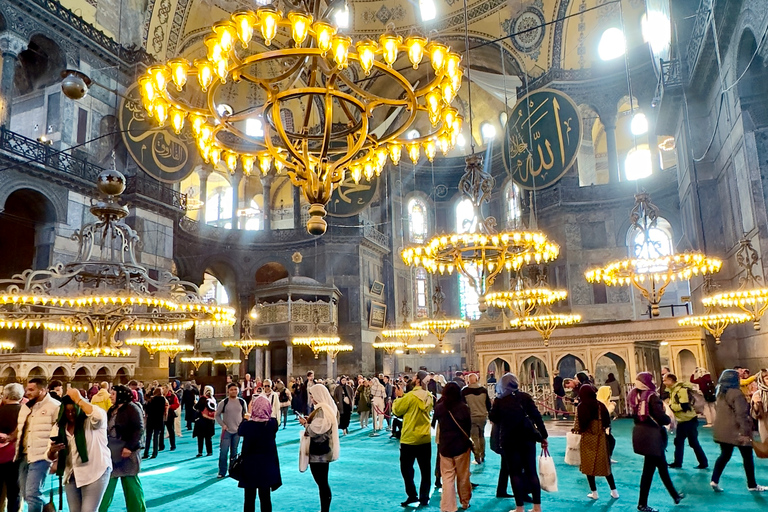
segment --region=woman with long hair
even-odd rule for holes
[[[456,382],[449,382],[442,390],[442,396],[435,406],[434,411],[434,417],[439,426],[438,442],[439,460],[443,489],[441,496],[440,506],[441,512],[457,512],[456,494],[458,493],[462,508],[468,509],[472,493],[470,481],[470,457],[472,445],[469,435],[471,428],[471,413],[469,407],[462,399],[461,390]]]
[[[370,393],[372,405],[373,417],[373,431],[372,436],[378,435],[378,432],[382,429],[385,415],[386,403],[387,396],[385,386],[380,382],[378,378],[375,377],[371,379]]]
[[[677,505],[685,495],[677,492],[669,474],[668,466],[665,455],[667,443],[667,430],[663,427],[672,421],[665,413],[663,403],[657,392],[653,377],[649,372],[641,372],[636,376],[635,385],[627,397],[634,422],[632,438],[635,453],[644,456],[644,464],[641,478],[638,511],[643,512],[658,512],[647,505],[647,501],[654,475],[657,470],[661,479],[670,495]]]
[[[338,410],[327,388],[321,384],[316,384],[308,389],[309,399],[314,406],[314,410],[306,417],[300,417],[299,421],[305,428],[303,435],[309,438],[307,449],[308,453],[301,453],[299,458],[308,456],[308,464],[313,477],[318,487],[321,507],[321,512],[329,512],[332,498],[331,488],[328,482],[329,464],[339,458],[339,439],[337,417]]]
[[[278,428],[278,422],[272,415],[272,406],[269,399],[262,395],[254,395],[251,401],[251,413],[249,421],[243,421],[238,428],[238,434],[243,438],[243,444],[241,452],[243,471],[239,478],[239,487],[244,489],[244,512],[255,512],[255,500],[258,492],[260,507],[260,512],[272,512],[271,492],[277,490],[282,484],[276,440],[276,435]]]
[[[206,452],[206,456],[212,456],[212,439],[215,433],[215,413],[217,404],[214,398],[214,390],[212,386],[205,386],[203,395],[199,399],[194,408],[198,413],[193,432],[193,437],[197,437],[198,449],[197,457],[203,456],[203,446],[205,443]]]
[[[340,379],[339,384],[334,390],[333,396],[339,412],[339,424],[338,428],[342,430],[345,436],[347,434],[352,411],[354,394],[346,376],[342,376]]]
[[[715,492],[724,492],[719,483],[722,473],[730,459],[736,447],[741,454],[746,476],[748,489],[753,492],[762,492],[767,491],[768,487],[756,484],[752,444],[752,433],[753,423],[750,414],[750,406],[741,389],[739,374],[736,370],[728,369],[723,372],[719,378],[717,391],[716,414],[713,430],[713,440],[720,445],[720,455],[715,463],[710,485]]]
[[[112,464],[107,438],[107,416],[104,410],[89,403],[76,388],[70,388],[62,398],[57,421],[53,428],[51,440],[47,455],[49,460],[58,460],[56,474],[63,479],[67,499],[69,512],[97,512],[109,482]]]
[[[524,500],[527,492],[531,494],[534,512],[541,512],[541,489],[536,465],[537,443],[541,443],[542,448],[546,448],[548,434],[540,413],[533,399],[529,394],[519,391],[519,381],[513,373],[506,373],[501,380],[502,397],[498,395],[489,414],[489,419],[498,426],[501,447],[512,483],[517,512],[524,512]]]
[[[589,498],[596,500],[598,496],[595,477],[600,476],[605,477],[609,485],[612,499],[618,499],[619,496],[611,470],[609,445],[606,432],[611,426],[610,413],[604,404],[597,399],[597,394],[592,386],[581,386],[579,393],[579,404],[576,410],[576,419],[574,425],[574,431],[581,434],[580,448],[581,456],[580,470],[587,478],[590,489]],[[605,386],[601,389],[607,389],[610,393],[610,387]]]
[[[108,445],[111,455],[113,468],[109,482],[98,512],[107,512],[112,502],[118,479],[120,480],[125,498],[127,512],[146,512],[146,506],[142,486],[138,476],[140,469],[140,459],[139,452],[144,431],[143,412],[140,406],[133,401],[133,391],[125,385],[116,385],[111,392],[111,398],[113,405],[107,413]]]

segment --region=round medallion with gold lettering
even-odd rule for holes
[[[375,176],[369,181],[364,178],[360,179],[359,184],[355,182],[348,172],[343,181],[339,183],[334,191],[330,200],[326,207],[329,215],[336,217],[349,217],[358,214],[368,206],[375,196],[379,178]]]
[[[539,189],[548,187],[556,183],[570,168],[576,160],[581,141],[582,124],[578,108],[571,98],[559,91],[548,89],[542,89],[530,93],[519,100],[508,117],[503,152],[504,163],[514,182],[526,189]]]

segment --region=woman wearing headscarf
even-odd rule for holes
[[[613,395],[612,396],[613,391],[611,387],[607,386],[601,386],[597,392],[597,400],[605,406],[609,414],[609,419],[612,420],[616,407],[616,403],[612,401]],[[612,434],[609,420],[609,427],[606,432],[606,437],[608,445],[608,452],[609,458],[611,458],[614,450],[616,441]],[[611,459],[611,464],[616,462]]]
[[[536,444],[541,443],[543,449],[548,446],[546,428],[536,405],[529,394],[519,391],[519,382],[515,374],[507,373],[501,378],[501,395],[497,397],[489,414],[489,419],[499,426],[500,443],[512,482],[512,486],[516,504],[516,512],[523,512],[526,491],[531,494],[534,512],[541,512],[541,489],[536,466]]]
[[[210,386],[205,386],[203,395],[199,399],[194,408],[198,413],[193,432],[193,437],[197,437],[198,447],[198,452],[196,457],[201,457],[203,453],[203,445],[205,442],[206,456],[212,456],[212,439],[215,433],[215,413],[217,404],[214,398],[214,389]]]
[[[383,427],[386,405],[386,400],[387,396],[385,386],[380,382],[378,378],[375,377],[371,379],[370,394],[372,402],[373,416],[373,432],[371,435],[376,435]]]
[[[764,369],[757,373],[757,391],[752,395],[751,410],[752,417],[757,421],[759,433],[762,443],[768,442],[768,370]]]
[[[238,486],[244,489],[244,512],[255,512],[255,504],[257,492],[260,500],[260,512],[272,512],[271,491],[277,490],[282,484],[277,447],[275,439],[278,428],[278,421],[272,417],[272,406],[269,399],[262,395],[254,395],[250,403],[251,411],[250,421],[242,421],[238,428],[238,434],[244,439],[241,454],[243,466],[245,470],[240,477]]]
[[[309,398],[315,409],[306,417],[300,417],[299,421],[305,428],[304,436],[309,437],[309,443],[301,444],[302,450],[305,445],[308,453],[301,453],[299,458],[308,456],[308,464],[313,477],[318,487],[321,507],[321,512],[329,512],[332,498],[331,488],[328,482],[329,468],[329,463],[338,459],[339,455],[339,440],[337,418],[337,408],[327,388],[321,384],[316,384],[308,389]]]
[[[109,483],[99,508],[99,512],[107,512],[112,502],[118,479],[120,480],[125,498],[127,512],[146,512],[146,506],[142,486],[138,476],[140,469],[140,459],[139,452],[144,431],[143,412],[138,404],[133,401],[133,394],[131,389],[122,385],[113,386],[111,393],[113,405],[107,413],[107,423],[108,445],[111,455],[113,469]]]
[[[619,496],[611,470],[609,447],[606,432],[611,426],[610,414],[605,405],[597,399],[597,394],[592,386],[581,386],[579,393],[580,402],[576,410],[576,419],[574,425],[574,432],[581,434],[580,447],[581,459],[580,470],[587,478],[590,488],[589,498],[596,500],[598,496],[595,477],[600,476],[605,477],[611,490],[611,497],[617,500]],[[604,386],[608,390],[610,394],[610,387]]]
[[[710,484],[715,493],[724,491],[719,485],[720,478],[733,453],[735,447],[741,454],[749,490],[755,492],[765,492],[768,488],[757,484],[755,477],[755,469],[752,450],[752,431],[753,423],[750,414],[750,407],[748,402],[740,388],[739,373],[735,370],[729,369],[722,373],[718,382],[716,408],[717,412],[713,430],[713,440],[720,445],[721,454],[715,463],[712,478]]]
[[[58,418],[51,431],[51,439],[47,455],[49,460],[58,460],[56,474],[63,479],[69,512],[97,512],[110,479],[112,464],[107,438],[107,418],[105,410],[94,406],[84,399],[79,391],[71,387],[62,399]]]
[[[697,385],[704,398],[703,412],[706,419],[705,429],[713,427],[716,415],[716,387],[709,372],[705,368],[697,367],[691,377],[690,383]]]
[[[346,376],[342,376],[339,384],[334,390],[333,396],[339,412],[339,423],[338,428],[342,430],[345,436],[347,434],[351,416],[354,394],[352,389],[349,384]]]
[[[641,478],[638,511],[643,512],[658,512],[648,506],[647,502],[654,474],[657,470],[661,479],[670,495],[677,505],[685,496],[677,492],[670,477],[665,454],[667,443],[667,430],[663,427],[672,421],[665,413],[663,403],[657,393],[652,374],[648,372],[641,372],[636,377],[635,386],[628,395],[629,406],[634,419],[634,425],[632,438],[635,453],[644,456],[644,465]]]
[[[462,399],[461,390],[456,382],[450,382],[443,388],[441,398],[434,407],[434,418],[438,423],[438,444],[440,471],[443,487],[440,504],[441,512],[457,512],[456,494],[458,493],[462,508],[467,509],[472,495],[472,490],[470,482],[470,457],[472,445],[469,435],[471,428],[471,413],[469,407]]]
[[[370,383],[367,378],[361,383],[356,390],[357,400],[357,408],[359,416],[360,426],[362,428],[367,428],[369,421],[371,406]]]

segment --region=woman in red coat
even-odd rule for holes
[[[170,445],[170,451],[174,451],[176,448],[176,444],[175,421],[180,411],[180,403],[177,396],[169,386],[163,386],[163,393],[169,405],[168,414],[165,423],[166,428]],[[161,438],[160,449],[164,451],[164,439]]]

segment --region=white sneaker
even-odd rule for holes
[[[477,461],[473,460],[471,461],[471,465],[479,465],[479,463]]]
[[[714,492],[724,492],[724,491],[719,485],[719,484],[711,480],[710,485]]]
[[[610,494],[611,494],[612,499],[617,499],[619,498],[619,494],[617,490],[616,489],[612,489]]]
[[[598,491],[592,491],[587,496],[587,497],[597,501],[598,498]]]
[[[757,487],[749,488],[749,491],[754,492],[764,492],[768,491],[768,487],[760,485],[755,486]]]

